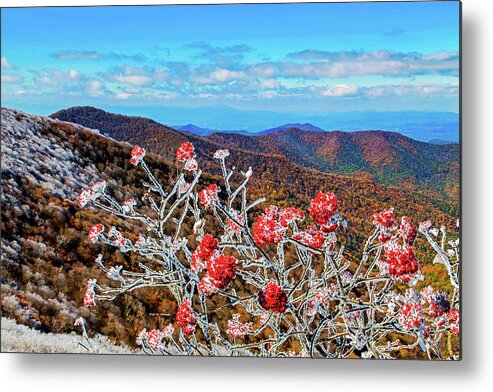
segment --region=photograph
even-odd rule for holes
[[[462,359],[461,298],[462,289],[461,230],[461,35],[462,7],[459,1],[362,2],[1,7],[1,353],[119,354],[124,355],[379,360],[458,361]]]

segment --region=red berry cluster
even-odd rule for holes
[[[374,218],[373,223],[376,226],[380,225],[381,226],[385,228],[389,228],[396,227],[397,224],[395,219],[395,215],[393,209],[385,209],[380,213],[374,214]]]
[[[217,292],[221,289],[225,289],[231,281],[232,282],[236,275],[236,265],[237,261],[234,257],[221,254],[211,258],[207,263],[207,272],[201,279],[198,285],[198,290],[207,295],[211,295]]]
[[[239,312],[238,314],[233,314],[232,319],[227,321],[227,329],[226,333],[233,337],[239,337],[243,338],[248,334],[252,333],[253,322],[243,323],[239,322],[240,316]]]
[[[389,241],[392,237],[392,236],[389,232],[385,231],[382,231],[379,236],[379,238],[378,238],[381,243],[385,243]]]
[[[385,246],[385,258],[384,263],[387,265],[389,274],[397,278],[407,284],[415,274],[419,272],[419,264],[411,247],[406,244],[402,246],[395,243]]]
[[[398,317],[400,324],[404,326],[406,329],[410,329],[414,327],[420,327],[423,321],[421,314],[422,308],[419,303],[406,303],[400,308]]]
[[[401,225],[399,229],[399,233],[402,237],[404,241],[407,245],[412,246],[417,236],[417,232],[416,228],[409,218],[407,216],[403,216],[401,221]]]
[[[95,304],[94,295],[94,291],[92,290],[87,290],[84,296],[83,304],[85,307],[94,306]]]
[[[207,271],[206,275],[210,277],[212,282],[218,289],[222,289],[226,288],[229,283],[235,278],[236,272],[236,268],[237,260],[232,256],[227,256],[221,253],[219,256],[211,258],[207,263]]]
[[[95,199],[95,196],[93,191],[89,189],[84,189],[86,190],[83,190],[78,198],[79,205],[84,208],[86,204],[91,201]]]
[[[104,231],[104,227],[102,224],[98,223],[98,224],[93,225],[90,230],[88,236],[88,238],[91,243],[95,243],[98,239],[100,234]]]
[[[263,291],[259,291],[258,295],[258,299],[260,304],[264,309],[274,311],[272,312],[281,313],[285,312],[287,308],[288,298],[286,294],[282,288],[271,282],[266,287]]]
[[[199,198],[200,203],[204,205],[207,209],[208,208],[214,205],[218,200],[218,194],[221,190],[220,187],[215,184],[211,184],[205,189],[199,192],[198,196]]]
[[[317,231],[315,226],[310,225],[305,232],[299,232],[294,234],[292,238],[299,241],[303,244],[316,249],[319,249],[323,247],[325,240],[324,235],[322,231]]]
[[[205,268],[208,270],[199,282],[198,289],[207,295],[215,293],[220,289],[224,289],[233,280],[236,275],[236,265],[237,261],[234,257],[225,255],[219,253],[218,240],[209,234],[206,234],[197,248],[192,254],[191,263],[191,271],[197,274]]]
[[[87,288],[85,294],[84,293],[83,305],[86,307],[94,306],[95,304],[95,293],[94,289],[96,281],[94,279],[90,279],[87,284]]]
[[[121,248],[125,246],[127,239],[123,236],[119,230],[117,230],[113,225],[108,232],[108,237],[113,240],[113,245]]]
[[[305,219],[305,216],[303,211],[299,209],[291,207],[288,208],[279,210],[278,212],[273,209],[272,213],[274,217],[275,217],[279,220],[280,225],[284,227],[288,227],[289,224],[296,220],[300,220],[300,221]],[[278,219],[276,216],[276,213],[278,213]],[[271,208],[273,207],[272,205]]]
[[[311,200],[309,211],[310,217],[320,225],[324,226],[328,224],[330,219],[334,214],[338,207],[338,200],[335,194],[331,193],[325,193],[319,192],[313,200]]]
[[[270,244],[276,244],[280,242],[283,238],[285,233],[285,228],[279,225],[279,223],[273,220],[266,215],[262,214],[253,225],[253,238],[255,243],[260,246],[264,246]]]
[[[160,347],[162,343],[161,342],[164,337],[163,333],[159,330],[157,329],[153,329],[148,332],[147,337],[147,342],[149,346],[151,349],[155,349]]]
[[[218,244],[218,240],[211,235],[207,233],[203,238],[197,249],[193,252],[191,260],[191,268],[192,272],[196,273],[200,272],[204,268],[205,268],[208,262],[219,250]]]
[[[137,146],[136,146],[132,149],[131,154],[130,163],[134,164],[132,165],[137,165],[142,161],[146,154],[146,152],[144,148]]]
[[[451,330],[451,332],[457,335],[459,334],[460,330],[460,325],[459,327],[460,321],[460,313],[458,309],[453,309],[449,311],[448,311],[446,315],[447,320],[449,323]]]
[[[277,244],[283,239],[289,224],[296,220],[300,220],[304,219],[304,214],[301,210],[294,208],[283,209],[279,210],[277,206],[270,206],[265,209],[263,214],[259,217],[253,226],[253,238],[256,244],[260,246],[271,244]]]
[[[176,152],[176,159],[180,162],[185,162],[194,158],[196,155],[194,151],[194,146],[189,142],[183,142]]]
[[[240,234],[242,231],[242,227],[238,224],[243,224],[244,219],[243,216],[242,216],[238,214],[234,214],[234,217],[235,221],[231,219],[228,219],[227,223],[228,231],[232,234]]]
[[[195,330],[197,319],[192,312],[191,303],[190,299],[185,299],[179,307],[177,313],[176,318],[179,325],[184,334],[188,336],[192,334]]]

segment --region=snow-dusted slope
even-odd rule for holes
[[[2,348],[4,343],[18,351],[31,351],[28,340],[32,338],[37,351],[75,352],[73,346],[67,345],[59,333],[79,331],[73,324],[80,315],[87,320],[92,335],[104,329],[109,335],[121,325],[122,318],[116,306],[104,312],[105,319],[92,310],[82,306],[82,297],[88,277],[93,275],[93,256],[88,249],[87,230],[92,214],[90,210],[84,211],[84,219],[78,219],[77,198],[81,190],[104,177],[114,189],[120,176],[111,177],[112,172],[121,170],[122,157],[117,163],[108,157],[109,166],[103,159],[110,156],[110,149],[125,156],[129,155],[130,146],[106,138],[97,131],[46,117],[32,115],[15,110],[1,108],[1,218],[0,225],[2,233],[1,292],[2,315],[34,330],[18,341],[11,334],[18,335],[27,331],[22,327],[2,330]],[[65,348],[53,345],[59,337]],[[56,332],[57,338],[47,336],[46,331]],[[95,157],[99,157],[99,167],[94,163]],[[113,340],[123,342],[121,335],[117,340],[113,334]],[[46,338],[48,342],[44,346],[41,341]],[[37,335],[37,330],[43,331],[42,335]]]
[[[76,343],[82,338],[74,333],[68,334],[61,334],[43,333],[34,329],[18,324],[14,320],[7,318],[1,318],[1,352],[51,353],[88,353],[88,351]],[[142,354],[142,350],[136,351],[130,350],[129,348],[117,346],[110,343],[107,338],[101,335],[97,335],[91,339],[91,343],[98,349],[101,354]]]
[[[98,179],[98,172],[94,165],[85,166],[79,156],[73,152],[67,140],[56,140],[53,134],[49,134],[50,126],[60,121],[45,117],[32,115],[15,110],[2,108],[1,115],[2,155],[1,161],[2,165],[2,186],[5,181],[14,187],[18,185],[13,183],[16,174],[21,173],[44,188],[52,190],[55,195],[62,197],[71,197],[74,191]],[[79,125],[69,123],[74,130],[92,132],[97,134],[98,130],[90,130]],[[7,198],[10,193],[6,192]]]

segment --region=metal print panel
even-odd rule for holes
[[[68,353],[446,360],[460,360],[460,158],[459,87],[460,3],[455,1],[417,2],[24,8],[2,8],[1,107],[2,212],[1,352]]]

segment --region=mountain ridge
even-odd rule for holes
[[[459,164],[460,146],[455,144],[437,145],[415,140],[397,132],[373,130],[354,132],[331,131],[321,133],[290,128],[284,131],[278,131],[270,134],[253,137],[242,137],[219,134],[209,135],[208,139],[229,148],[240,148],[284,156],[294,163],[329,173],[348,175],[365,175],[382,184],[401,185],[413,188],[420,191],[430,189],[437,191],[443,196],[458,200],[459,188]]]
[[[308,123],[288,123],[290,124],[285,124],[280,126],[268,129],[257,133],[256,135],[263,135],[286,130],[293,128],[307,131],[322,132],[326,132],[325,130],[312,124]]]
[[[170,160],[174,159],[174,153],[179,144],[184,141],[191,141],[198,151],[204,153],[212,166],[211,150],[222,148],[230,148],[245,156],[246,162],[249,166],[259,166],[259,161],[269,156],[275,159],[282,158],[302,167],[327,173],[354,176],[364,176],[382,184],[405,187],[418,191],[458,200],[459,188],[459,155],[460,149],[458,145],[439,145],[416,140],[397,132],[377,130],[353,132],[333,131],[321,132],[290,128],[262,135],[247,135],[224,133],[215,133],[205,136],[201,136],[177,130],[147,118],[120,115],[89,107],[74,107],[54,113],[52,117],[94,128],[118,140],[122,140],[156,150]]]
[[[243,130],[218,130],[207,128],[201,127],[191,123],[184,125],[173,125],[172,128],[182,131],[192,133],[199,136],[207,136],[214,133],[228,133],[248,135],[254,135],[256,134]]]

